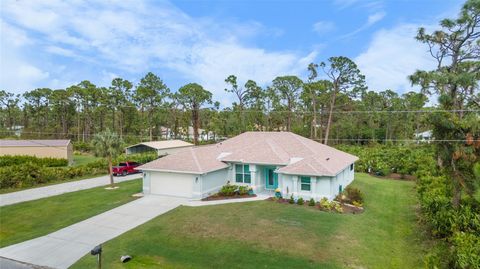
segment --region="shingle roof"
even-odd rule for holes
[[[193,146],[193,144],[180,140],[167,140],[163,141],[156,141],[144,142],[134,145],[128,147],[126,148],[134,147],[139,145],[143,145],[156,149],[164,149],[173,148],[184,147]]]
[[[70,140],[0,140],[0,147],[60,147],[67,146],[70,142]]]
[[[171,171],[180,171],[201,174],[227,167],[226,162],[261,164],[271,164],[285,166],[276,171],[279,173],[318,176],[333,176],[358,159],[357,157],[290,132],[246,132],[237,136],[216,144],[207,146],[193,147],[151,162],[140,167],[140,169],[149,169]]]

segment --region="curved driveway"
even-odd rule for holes
[[[10,259],[47,267],[62,269],[70,266],[96,246],[122,234],[154,218],[155,217],[171,210],[182,204],[188,204],[187,200],[183,198],[149,195],[111,210],[44,236],[6,247],[0,249],[0,257],[4,257]]]

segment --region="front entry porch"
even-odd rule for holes
[[[264,179],[265,183],[265,190],[269,190],[274,191],[277,187],[278,189],[278,174],[276,173],[275,172],[276,167],[270,166],[268,167],[263,167],[264,171],[264,175],[265,175]]]

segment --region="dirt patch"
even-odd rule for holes
[[[392,173],[387,176],[380,176],[373,174],[369,174],[373,177],[379,178],[382,179],[389,179],[407,181],[415,181],[417,178],[415,176],[411,175],[404,175],[396,173]]]
[[[293,204],[290,205],[295,206],[297,206],[306,207],[319,210],[319,211],[330,212],[340,213],[347,214],[359,214],[363,212],[364,208],[363,207],[359,207],[349,204],[345,203],[341,203],[342,211],[344,212],[338,212],[334,210],[330,210],[326,208],[321,207],[319,203],[317,202],[314,206],[310,206],[308,205],[308,201],[306,201],[303,205]],[[284,204],[290,204],[289,199],[280,198],[280,199],[272,197],[271,197],[266,200]]]
[[[202,199],[200,200],[204,201],[221,200],[233,199],[244,198],[252,198],[257,196],[256,194],[250,195],[249,194],[241,195],[236,194],[232,196],[223,196],[216,194]]]

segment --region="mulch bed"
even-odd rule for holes
[[[341,203],[342,208],[343,210],[342,214],[356,214],[363,213],[364,209],[363,207],[357,207],[349,204],[343,203]],[[320,211],[340,213],[341,212],[337,212],[334,210],[329,210],[321,207],[319,203],[317,202],[315,206],[309,206],[308,203],[308,199],[303,205],[293,204],[290,205],[295,206],[300,206],[314,208]],[[273,201],[279,203],[286,204],[290,204],[289,199],[279,198],[281,199],[276,199],[273,197],[271,197],[266,200],[270,201]]]
[[[205,201],[222,200],[232,199],[245,198],[252,198],[257,196],[256,194],[250,195],[246,194],[244,195],[240,195],[236,194],[232,196],[223,196],[215,194],[216,195],[214,195],[201,199],[201,201]]]

